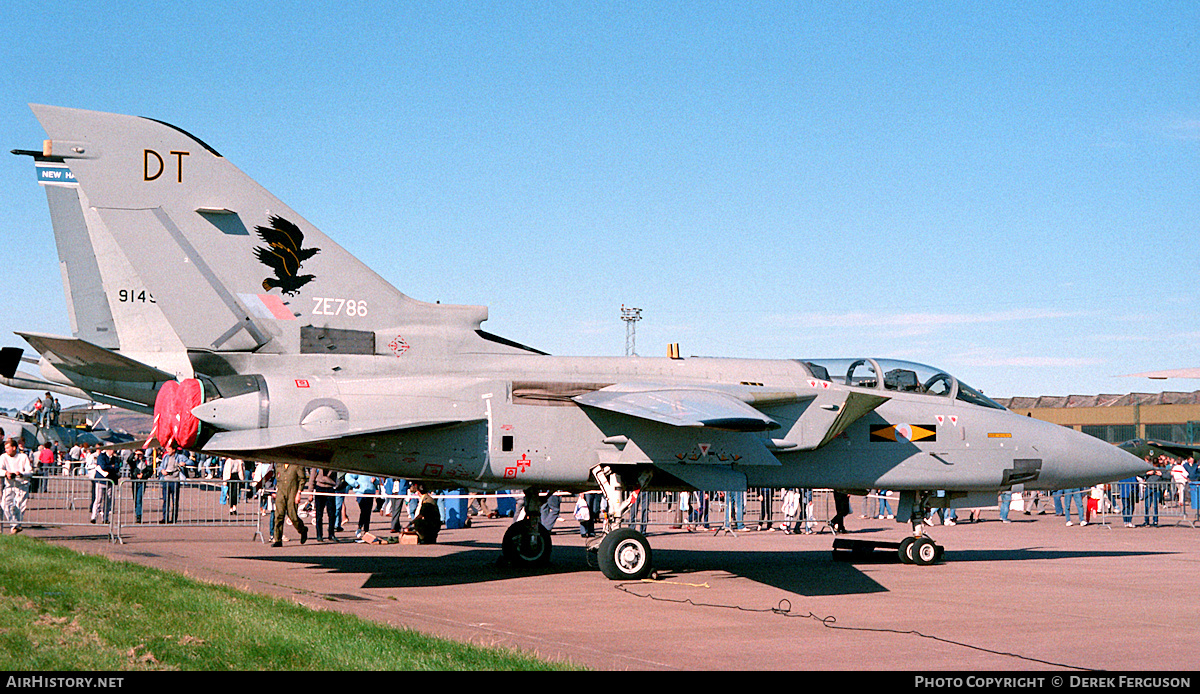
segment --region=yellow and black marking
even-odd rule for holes
[[[988,432],[988,438],[1012,438],[1012,434],[1005,432]]]
[[[931,442],[936,441],[936,425],[930,424],[925,425],[907,424],[897,424],[893,425],[872,425],[870,429],[870,442],[924,441]]]

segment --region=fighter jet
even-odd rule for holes
[[[397,290],[201,141],[177,127],[145,118],[35,105],[33,111],[50,137],[32,156],[49,199],[75,335],[19,334],[40,354],[38,388],[46,383],[102,401],[155,413],[155,439],[207,453],[425,481],[435,486],[525,489],[528,519],[539,518],[540,491],[602,489],[612,516],[596,551],[599,567],[609,579],[640,578],[654,567],[650,542],[623,522],[633,492],[648,490],[740,490],[755,488],[828,488],[855,494],[882,487],[901,492],[900,518],[914,527],[898,548],[905,563],[928,564],[938,559],[942,548],[924,534],[922,519],[933,506],[992,505],[999,490],[1079,488],[1146,470],[1144,462],[1109,444],[1065,428],[1013,414],[947,372],[923,365],[875,358],[755,360],[737,358],[556,357],[482,330],[487,308],[423,303]],[[502,541],[502,556],[516,565],[538,565],[550,560],[551,538],[539,522],[513,522]]]

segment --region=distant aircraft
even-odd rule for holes
[[[1142,377],[1154,380],[1164,380],[1172,378],[1191,379],[1200,379],[1200,368],[1182,368],[1184,369],[1167,370],[1134,374],[1128,374],[1127,377]]]
[[[599,567],[609,579],[642,578],[653,568],[651,548],[645,536],[622,523],[635,490],[743,490],[750,488],[827,488],[860,494],[880,488],[900,491],[900,518],[914,528],[900,545],[900,560],[923,565],[937,560],[941,548],[923,533],[922,520],[931,507],[993,505],[999,490],[1078,488],[1144,471],[1144,462],[1090,435],[1011,413],[945,371],[917,364],[877,359],[752,360],[703,358],[556,357],[481,330],[487,308],[422,303],[400,292],[195,137],[173,126],[144,118],[33,105],[49,138],[33,157],[49,199],[75,336],[18,333],[39,352],[41,378],[24,378],[155,415],[155,438],[202,452],[270,462],[289,462],[429,482],[434,485],[525,489],[527,518],[538,519],[542,491],[602,489],[614,517],[597,550]],[[550,558],[551,538],[539,522],[513,522],[502,541],[503,556],[517,564],[542,564]]]
[[[1136,439],[1119,443],[1118,447],[1144,460],[1147,455],[1156,456],[1164,454],[1182,459],[1195,456],[1200,452],[1200,444],[1194,444],[1146,439]]]
[[[134,436],[108,430],[102,427],[66,426],[55,424],[41,427],[37,422],[36,417],[29,414],[32,410],[32,406],[24,408],[18,416],[0,415],[0,429],[5,439],[12,438],[23,440],[29,449],[35,449],[43,443],[57,443],[64,453],[73,446],[86,444],[98,446],[126,443],[133,441]]]

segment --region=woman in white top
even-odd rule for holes
[[[18,447],[15,439],[9,438],[4,443],[4,453],[0,455],[0,470],[4,474],[2,498],[0,496],[0,510],[5,520],[12,524],[9,532],[16,534],[22,530],[21,525],[26,504],[30,482],[33,472],[31,461],[25,453],[18,451]]]
[[[229,515],[237,514],[237,504],[239,495],[241,492],[241,484],[245,476],[245,464],[242,459],[228,458],[224,462],[222,478],[227,483],[227,502],[229,506]]]

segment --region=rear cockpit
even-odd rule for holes
[[[814,378],[861,388],[918,394],[947,398],[994,409],[1005,409],[978,391],[945,372],[926,365],[897,360],[864,358],[860,359],[831,359],[799,360]]]

